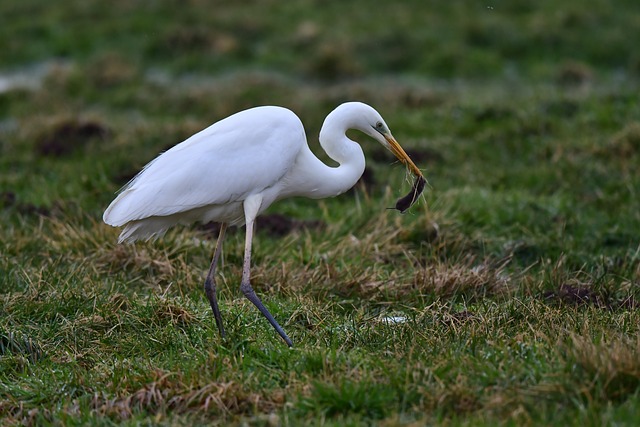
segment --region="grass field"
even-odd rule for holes
[[[26,1],[0,3],[0,424],[6,425],[458,425],[639,425],[640,409],[640,83],[640,4],[636,1],[581,1],[445,2],[210,2]],[[215,241],[215,226],[178,227],[156,242],[117,245],[118,230],[101,223],[102,213],[118,189],[160,152],[215,121],[251,105],[287,105],[302,117],[312,149],[320,155],[316,137],[326,113],[346,100],[361,100],[377,108],[430,181],[423,199],[405,215],[386,209],[411,188],[401,165],[364,135],[349,134],[362,143],[368,162],[366,178],[352,192],[324,201],[293,199],[275,204],[260,222],[253,255],[253,286],[296,344],[290,350],[239,290],[244,232],[232,229],[226,242],[219,295],[229,338],[220,339],[202,286]]]

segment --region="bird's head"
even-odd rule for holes
[[[360,120],[358,124],[357,129],[372,137],[390,151],[417,177],[423,177],[422,173],[393,136],[388,126],[380,114],[373,108],[365,104],[359,103],[352,104],[358,104],[357,108],[361,111]]]
[[[404,212],[413,205],[423,191],[426,181],[422,173],[393,136],[389,128],[380,114],[373,108],[363,103],[357,102],[348,102],[340,105],[327,116],[320,132],[320,143],[330,157],[340,163],[355,157],[359,158],[361,162],[360,175],[364,169],[364,156],[362,150],[356,151],[353,146],[358,145],[345,136],[345,132],[349,129],[359,130],[376,140],[396,156],[416,178],[413,188],[408,195],[398,200],[394,209]],[[345,144],[345,140],[351,142]]]

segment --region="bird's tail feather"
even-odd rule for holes
[[[145,240],[156,239],[163,236],[171,225],[165,218],[159,217],[157,218],[148,218],[143,221],[133,221],[126,224],[118,239],[118,243],[131,243],[140,240]]]

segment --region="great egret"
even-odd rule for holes
[[[358,130],[370,136],[392,152],[418,178],[411,194],[397,202],[396,208],[403,211],[411,205],[425,184],[421,172],[394,138],[380,114],[369,105],[350,101],[339,106],[326,117],[319,136],[320,143],[327,155],[338,163],[337,167],[327,166],[314,155],[307,145],[304,128],[299,118],[291,110],[274,106],[257,107],[234,114],[199,132],[160,155],[145,166],[139,174],[126,184],[104,213],[103,222],[113,226],[124,226],[118,243],[161,236],[170,227],[178,223],[204,222],[215,221],[221,223],[219,235],[204,286],[220,334],[224,338],[225,332],[216,296],[215,272],[227,226],[245,223],[246,232],[243,269],[240,290],[258,308],[289,346],[293,343],[255,293],[250,283],[251,250],[255,218],[275,201],[292,196],[304,196],[316,199],[339,195],[352,187],[365,171],[365,157],[359,144],[349,139],[345,134],[348,129]]]

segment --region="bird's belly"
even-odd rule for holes
[[[231,225],[236,225],[244,222],[244,212],[242,202],[233,202],[222,205],[210,205],[197,208],[185,213],[185,220],[180,219],[182,223],[189,223],[199,221],[203,223],[214,221],[214,222],[227,223]]]

